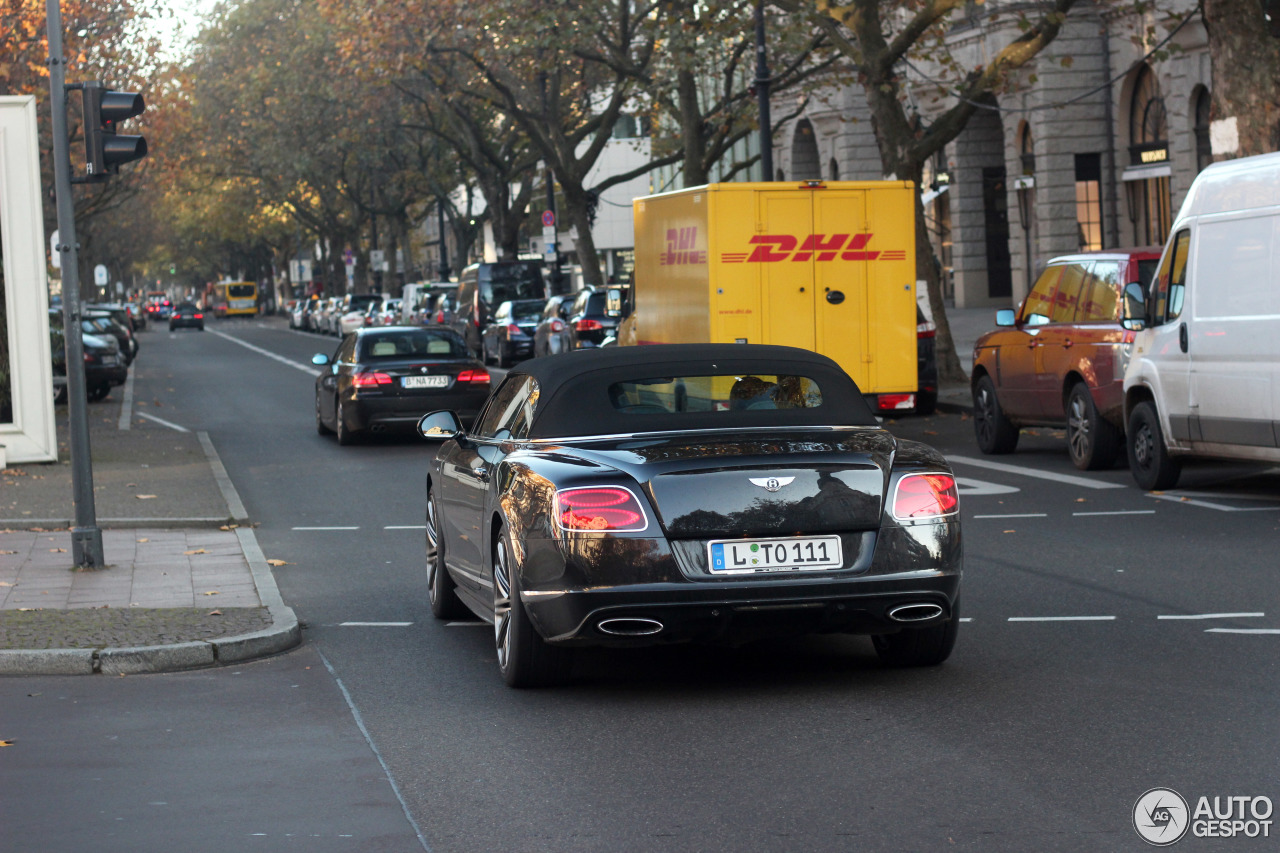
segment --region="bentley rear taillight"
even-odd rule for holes
[[[954,477],[948,474],[908,474],[898,481],[893,495],[892,514],[897,520],[916,520],[953,515],[958,511],[958,495]]]
[[[618,487],[583,487],[556,491],[554,509],[557,524],[564,530],[611,532],[638,532],[647,528],[647,519],[638,499],[629,489]]]

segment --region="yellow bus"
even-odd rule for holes
[[[209,308],[219,317],[242,316],[256,316],[258,290],[255,282],[220,282],[209,286],[211,291]]]

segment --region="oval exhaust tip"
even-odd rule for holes
[[[944,611],[941,606],[933,603],[914,603],[895,607],[888,611],[889,618],[900,622],[921,622],[930,620],[942,615]]]
[[[662,623],[656,620],[638,617],[626,617],[602,620],[596,627],[603,633],[615,636],[644,636],[656,634],[662,631],[664,627]]]

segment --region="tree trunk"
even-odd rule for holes
[[[1275,83],[1280,76],[1280,39],[1270,36],[1259,0],[1204,0],[1203,11],[1208,37],[1213,85],[1211,115],[1214,120],[1236,118],[1240,149],[1227,156],[1247,156],[1275,151],[1280,147],[1280,92]]]
[[[687,187],[703,185],[709,183],[709,171],[707,165],[706,129],[702,116],[698,98],[698,82],[691,70],[683,69],[678,72],[677,87],[683,148],[683,186]]]
[[[576,247],[579,263],[582,269],[584,285],[591,286],[601,286],[604,282],[599,256],[595,247],[585,194],[580,184],[570,187],[562,178],[561,185],[571,222],[577,231]]]

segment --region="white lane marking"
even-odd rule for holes
[[[1022,518],[1043,518],[1047,517],[1047,513],[1029,513],[1025,514],[999,514],[977,515],[973,516],[974,519],[999,519]]]
[[[314,365],[303,364],[284,357],[265,349],[249,343],[219,331],[211,331],[212,334],[237,344],[286,365],[314,376],[320,375],[323,371],[317,370]]]
[[[232,518],[240,522],[248,522],[248,513],[215,448],[207,432],[198,430],[197,435],[208,460],[217,485],[222,494]]]
[[[400,526],[384,526],[384,530],[426,530],[426,525],[402,525]]]
[[[1056,473],[964,456],[947,456],[949,462],[1041,479],[1092,489],[1106,489],[1127,488],[1124,485],[1095,480],[1071,475]]]
[[[1280,629],[1244,629],[1222,628],[1212,628],[1205,631],[1207,633],[1244,634],[1269,634],[1271,635],[1280,634]]]
[[[127,375],[126,382],[123,389],[123,396],[120,415],[118,421],[118,430],[129,430],[131,425],[133,405],[134,385],[134,379],[135,371],[130,370]]]
[[[358,530],[359,526],[318,526],[316,527],[292,527],[291,529],[295,531],[345,531]]]
[[[1083,512],[1073,512],[1072,515],[1077,517],[1094,516],[1111,516],[1134,515],[1146,515],[1155,514],[1156,510],[1124,510],[1120,511],[1105,511]]]
[[[137,412],[139,416],[155,422],[172,429],[184,433],[190,433],[189,429],[152,415],[145,412]]]
[[[408,627],[414,624],[411,622],[378,622],[356,621],[339,622],[339,627]]]
[[[1193,490],[1169,490],[1163,494],[1174,497],[1209,498],[1280,502],[1280,496],[1233,492],[1198,491]]]
[[[1021,490],[1017,487],[1005,485],[976,479],[956,477],[955,479],[958,494],[969,496],[974,496],[1017,493]]]
[[[1165,494],[1158,495],[1147,493],[1149,497],[1161,500],[1171,501],[1184,505],[1188,505],[1228,512],[1276,511],[1279,507],[1272,506],[1256,507],[1234,507],[1228,505]]]
[[[1060,616],[1038,617],[1009,617],[1008,622],[1046,622],[1069,621],[1114,621],[1117,617],[1112,615],[1110,616]]]
[[[452,622],[447,622],[445,627],[489,627],[490,623],[482,621],[456,621]]]
[[[967,623],[973,621],[973,617],[961,617],[958,621],[962,623]]]
[[[1239,618],[1260,618],[1266,615],[1262,612],[1240,612],[1236,613],[1219,613],[1197,614],[1162,614],[1157,616],[1157,620],[1199,620],[1216,619]]]

